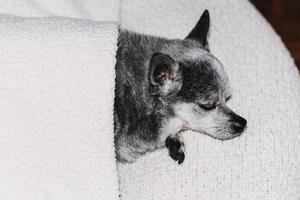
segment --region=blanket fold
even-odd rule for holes
[[[118,200],[118,184],[113,139],[113,116],[114,82],[115,74],[114,70],[117,35],[117,23],[99,22],[61,18],[23,18],[0,16],[0,61],[0,192],[0,199],[29,200],[51,199],[60,200],[80,200],[84,199],[93,200],[105,199],[110,200]]]

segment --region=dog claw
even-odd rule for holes
[[[180,140],[176,138],[173,138],[169,136],[166,140],[165,142],[166,144],[167,149],[168,147],[170,157],[174,160],[178,162],[179,165],[183,163],[185,158],[185,155],[183,151],[182,144]]]
[[[184,152],[181,152],[179,157],[178,162],[179,165],[183,163],[185,158],[185,156]]]

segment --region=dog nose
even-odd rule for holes
[[[234,130],[239,133],[243,132],[244,128],[245,129],[247,122],[245,119],[237,115],[235,115],[233,120],[231,120],[232,124],[232,126],[233,130]]]

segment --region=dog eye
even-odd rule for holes
[[[226,102],[231,99],[231,94],[229,97],[228,95],[225,99]]]
[[[199,104],[199,106],[203,109],[208,111],[211,110],[215,109],[215,106],[210,104]]]

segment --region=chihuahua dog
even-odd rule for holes
[[[221,140],[229,139],[241,135],[246,125],[247,121],[227,107],[225,103],[231,94],[227,76],[220,61],[210,53],[207,38],[210,21],[209,13],[206,9],[196,25],[185,39],[169,39],[139,34],[121,30],[119,34],[117,55],[114,119],[116,153],[118,161],[132,162],[145,153],[163,147],[167,147],[171,158],[181,164],[185,157],[181,132],[188,129],[206,134]]]

